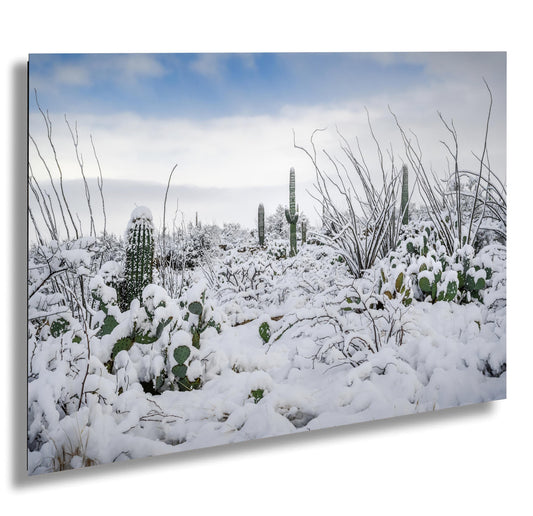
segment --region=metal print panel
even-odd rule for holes
[[[157,54],[31,55],[29,63],[28,208],[28,471],[31,475],[84,467],[501,399],[506,396],[506,53],[293,53],[289,54]]]

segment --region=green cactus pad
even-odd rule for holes
[[[259,327],[259,334],[264,342],[267,343],[269,342],[271,335],[271,331],[269,326],[267,322],[263,322]]]
[[[412,298],[408,297],[404,297],[404,300],[403,298],[402,302],[406,307],[410,305],[412,302]]]
[[[102,325],[100,329],[97,334],[98,337],[102,337],[102,336],[111,334],[113,330],[118,324],[114,316],[110,315],[106,315],[106,316]]]
[[[173,354],[176,361],[178,365],[183,365],[186,360],[190,356],[191,352],[190,348],[187,346],[184,345],[180,346],[175,349]]]
[[[395,288],[397,292],[400,292],[400,290],[403,284],[404,276],[403,272],[401,272],[398,276],[395,283]]]
[[[188,309],[192,314],[199,316],[202,314],[203,309],[203,305],[199,302],[196,301],[189,304]]]
[[[192,332],[192,344],[195,348],[199,349],[200,347],[200,332],[197,330],[196,330]]]
[[[135,333],[134,337],[134,341],[140,344],[151,344],[157,341],[158,339],[156,336],[152,335],[148,332],[146,333]]]
[[[470,275],[467,275],[465,285],[468,290],[473,291],[478,291],[483,289],[486,287],[486,283],[484,279],[482,278],[478,278],[478,280],[474,282],[474,278]]]
[[[125,337],[120,339],[114,344],[111,355],[111,359],[114,360],[117,355],[120,351],[124,350],[128,351],[132,346],[134,342],[134,340],[130,337]]]
[[[186,377],[187,370],[187,366],[186,366],[182,364],[177,364],[179,365],[175,365],[172,369],[172,372],[176,378],[180,379]]]
[[[67,320],[63,318],[59,318],[51,323],[50,326],[50,333],[51,333],[53,337],[58,337],[62,334],[66,333],[66,332],[69,328],[70,324]]]
[[[159,391],[163,386],[165,378],[165,376],[164,374],[160,374],[155,380],[155,384],[154,386],[156,391]]]
[[[446,292],[445,297],[444,295],[444,300],[449,301],[453,301],[455,298],[457,294],[458,290],[457,282],[455,281],[449,281],[447,285]]]
[[[423,277],[419,279],[419,286],[422,291],[426,293],[430,293],[431,291],[431,284],[428,278],[427,277]]]

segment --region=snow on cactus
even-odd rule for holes
[[[285,208],[285,216],[290,228],[290,256],[295,256],[297,252],[296,225],[298,221],[299,215],[298,210],[296,206],[295,199],[295,171],[292,166],[290,170],[289,189],[289,208]]]
[[[127,246],[126,251],[125,276],[126,285],[125,292],[124,306],[128,306],[134,298],[140,298],[143,290],[148,284],[152,283],[153,276],[154,256],[154,229],[151,211],[147,207],[141,206],[133,210],[127,226],[126,233]]]

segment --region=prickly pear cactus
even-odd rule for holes
[[[154,239],[153,235],[154,229],[151,212],[148,208],[140,206],[134,209],[131,215],[126,232],[127,246],[126,250],[125,277],[125,301],[127,305],[134,299],[141,299],[143,289],[148,285],[152,283],[153,275],[154,249]]]
[[[287,222],[290,226],[290,256],[295,256],[297,252],[297,246],[296,225],[298,221],[299,216],[296,209],[295,196],[295,171],[292,166],[290,170],[289,193],[289,208],[285,210],[285,214]]]
[[[259,204],[258,211],[258,233],[259,245],[264,247],[265,235],[264,212],[264,208],[263,204]]]

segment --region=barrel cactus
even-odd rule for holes
[[[289,193],[289,208],[285,209],[285,213],[286,219],[290,227],[290,256],[295,256],[297,252],[297,246],[296,225],[298,221],[299,216],[296,209],[295,196],[295,171],[292,166],[290,170]]]
[[[154,239],[153,235],[154,231],[153,221],[151,211],[147,208],[143,206],[134,209],[132,213],[127,227],[126,234],[127,245],[126,249],[125,278],[125,287],[124,300],[128,306],[134,298],[141,299],[143,290],[147,285],[152,283],[153,276],[154,256]]]
[[[259,204],[258,211],[258,234],[259,244],[260,246],[264,246],[265,238],[265,225],[264,212],[264,208],[263,204]]]

